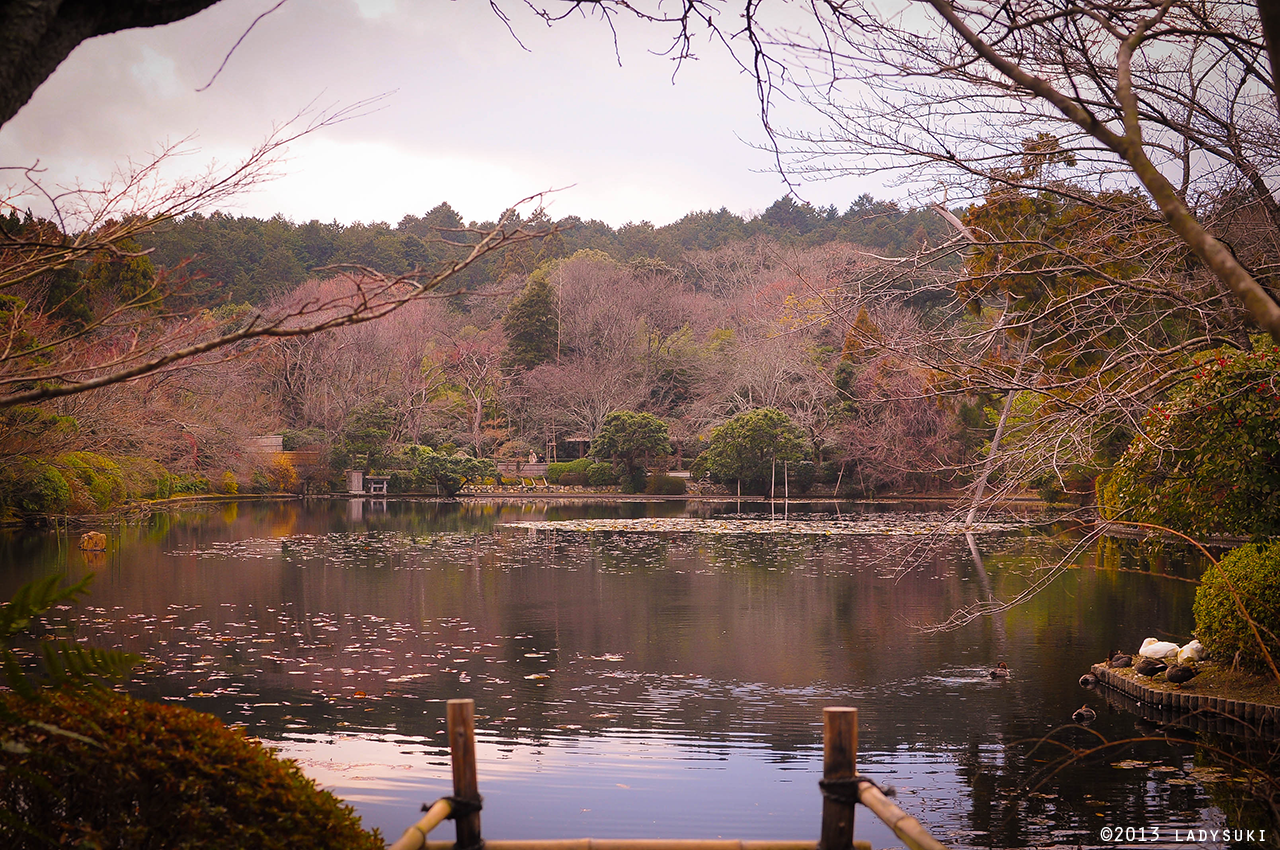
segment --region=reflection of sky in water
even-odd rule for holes
[[[1198,826],[1213,814],[1189,745],[1142,744],[1067,768],[1030,792],[1028,784],[1063,751],[1029,743],[1063,726],[1083,701],[1101,712],[1093,730],[1113,740],[1134,734],[1135,720],[1077,686],[1078,675],[1112,648],[1189,631],[1191,584],[1091,568],[1067,572],[1027,606],[951,633],[922,635],[910,624],[939,621],[978,598],[1016,596],[1063,547],[1030,531],[995,530],[979,538],[986,564],[977,568],[962,537],[876,534],[886,524],[917,532],[940,515],[809,516],[823,533],[789,533],[800,517],[708,516],[706,505],[569,505],[550,508],[391,503],[355,522],[341,502],[309,506],[246,504],[125,530],[86,605],[65,609],[80,640],[138,651],[152,664],[132,685],[139,693],[212,712],[281,748],[393,839],[415,818],[418,805],[449,791],[443,700],[475,698],[487,837],[668,837],[815,838],[818,826],[822,707],[846,704],[860,708],[860,767],[899,789],[899,802],[946,842],[972,846],[1096,845],[1099,822]],[[20,560],[10,537],[10,562],[26,565],[0,575],[6,588],[45,569],[78,573],[80,556],[51,538],[43,550],[27,541]],[[591,533],[503,524],[551,517],[603,526]],[[880,846],[897,842],[864,810],[857,833]],[[986,673],[999,660],[1009,661],[1014,676],[994,682]],[[1077,728],[1056,734],[1078,747],[1093,739]],[[742,533],[744,523],[774,523],[769,534]]]
[[[487,838],[559,838],[610,835],[646,838],[689,838],[816,839],[822,806],[816,783],[821,774],[821,744],[810,745],[794,759],[779,760],[767,747],[747,739],[712,746],[682,735],[656,735],[648,730],[618,729],[603,735],[533,744],[477,737],[478,772],[486,806],[481,821]],[[405,801],[427,802],[451,792],[447,749],[425,739],[323,736],[302,741],[289,738],[271,743],[300,764],[307,774],[359,808],[367,826],[377,826],[392,838],[405,828]],[[941,787],[943,756],[906,753],[889,769],[877,764],[866,767],[898,788],[900,801],[913,808],[947,806],[961,796],[960,789]],[[857,834],[881,847],[897,839],[866,812]],[[446,823],[432,838],[451,839],[453,827]],[[528,805],[531,788],[536,788],[537,806]]]

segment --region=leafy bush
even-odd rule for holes
[[[634,469],[624,468],[618,478],[623,493],[628,494],[640,493],[645,491],[647,485],[648,475],[647,471],[642,467]]]
[[[1144,420],[1142,432],[1127,449],[1101,487],[1103,516],[1164,525],[1192,535],[1229,534],[1259,538],[1280,533],[1280,403],[1277,377],[1280,372],[1280,349],[1269,346],[1252,351],[1220,350],[1200,361],[1192,379],[1173,393],[1167,403],[1153,407]]]
[[[597,462],[590,465],[586,471],[586,481],[589,486],[607,486],[616,485],[619,480],[619,474],[612,464],[603,462]]]
[[[584,476],[583,481],[578,483],[585,483],[585,475],[595,461],[589,457],[567,462],[555,462],[548,465],[546,476],[549,482],[553,484],[565,483],[560,478],[565,474],[580,474]]]
[[[73,512],[88,512],[107,509],[124,501],[128,491],[120,467],[109,458],[90,452],[81,451],[64,454],[58,457],[55,463],[60,468],[71,492],[69,507]]]
[[[1196,635],[1212,656],[1220,660],[1238,659],[1241,666],[1256,672],[1270,671],[1256,637],[1229,588],[1234,587],[1245,609],[1256,623],[1271,657],[1280,665],[1280,572],[1280,542],[1264,546],[1246,545],[1228,552],[1215,567],[1210,567],[1202,578],[1193,607],[1196,624]]]
[[[255,494],[263,494],[271,492],[271,484],[265,473],[259,470],[252,472],[248,489],[249,492]]]
[[[184,494],[196,495],[210,492],[212,488],[211,483],[207,477],[199,474],[185,474],[180,476],[176,476],[171,479],[171,490],[173,495]]]
[[[234,473],[230,471],[226,471],[223,475],[219,488],[220,492],[226,495],[236,495],[239,491],[239,485],[236,477]]]
[[[297,490],[299,483],[299,477],[292,463],[287,457],[277,456],[270,463],[265,472],[269,485],[274,492],[293,492]]]
[[[23,512],[36,514],[63,513],[67,511],[71,497],[71,489],[62,474],[49,464],[34,460],[26,460],[16,465],[16,473],[12,482],[6,482],[6,488],[15,494],[14,507]]]
[[[0,752],[0,813],[0,844],[14,849],[49,845],[110,847],[329,848],[384,848],[379,834],[363,832],[353,811],[305,777],[294,763],[277,758],[267,748],[211,716],[182,707],[153,704],[110,692],[90,694],[55,694],[30,703],[8,694],[3,703],[22,719],[6,721],[3,733],[7,745]]]
[[[553,482],[563,486],[583,486],[587,484],[587,476],[585,472],[564,472]]]
[[[651,476],[645,489],[646,493],[652,495],[682,495],[686,493],[686,483],[684,479],[660,473]]]

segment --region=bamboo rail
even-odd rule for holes
[[[864,804],[911,850],[947,850],[915,819],[889,800],[875,782],[856,773],[857,737],[857,709],[845,707],[824,708],[824,754],[822,826],[819,841],[664,839],[572,839],[483,841],[480,830],[481,799],[478,790],[474,728],[474,704],[473,700],[448,700],[447,716],[454,789],[454,797],[444,798],[427,807],[425,816],[407,830],[388,850],[872,850],[869,842],[853,840],[856,801]],[[425,840],[428,833],[446,819],[454,819],[457,826],[457,842]]]

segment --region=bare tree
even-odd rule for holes
[[[8,295],[0,339],[0,406],[37,402],[111,385],[163,370],[190,358],[221,350],[233,356],[242,344],[255,340],[296,337],[380,319],[430,294],[448,294],[443,284],[489,252],[540,235],[513,223],[515,207],[507,211],[493,228],[442,235],[461,253],[457,260],[392,276],[366,267],[331,267],[320,271],[344,274],[353,291],[292,302],[290,306],[229,317],[197,308],[183,312],[170,310],[165,299],[181,293],[181,282],[161,275],[137,290],[124,293],[89,294],[86,282],[77,283],[70,294],[60,289],[59,273],[80,260],[102,254],[130,258],[129,241],[157,223],[208,205],[263,178],[274,154],[294,135],[276,138],[232,174],[215,177],[209,183],[169,187],[157,203],[142,184],[146,177],[133,173],[119,185],[91,194],[80,189],[68,196],[51,197],[66,220],[80,220],[85,229],[70,234],[65,227],[42,223],[0,228],[0,294]],[[59,316],[69,299],[90,296],[90,315],[72,320]]]
[[[1280,310],[1267,267],[1245,267],[1209,217],[1215,199],[1230,191],[1246,197],[1275,224],[1280,222],[1280,208],[1269,188],[1278,170],[1273,82],[1256,13],[1243,4],[1221,0],[1145,0],[1139,3],[1087,2],[1066,6],[1033,0],[1009,3],[926,0],[909,8],[907,18],[887,17],[862,3],[825,7],[816,19],[821,34],[809,39],[779,39],[815,74],[825,75],[808,90],[810,101],[831,120],[830,132],[791,135],[796,169],[825,176],[887,168],[899,169],[908,181],[927,188],[938,180],[978,198],[992,185],[1055,194],[1067,200],[1100,206],[1107,190],[1141,187],[1153,204],[1146,217],[1162,223],[1231,294],[1257,325],[1280,341]],[[1051,139],[1059,154],[1056,162],[1076,175],[1074,180],[1055,179],[1051,168],[1012,169],[1009,162],[1037,154],[1026,142]]]
[[[339,434],[352,411],[376,401],[392,412],[396,421],[392,440],[416,439],[428,423],[433,405],[446,379],[429,358],[449,323],[444,300],[420,299],[375,322],[340,327],[321,333],[278,341],[263,348],[257,356],[271,396],[279,399],[285,422],[295,428],[321,428],[331,440]],[[358,285],[344,276],[307,282],[273,308],[287,312],[309,302],[354,296]]]
[[[496,409],[499,389],[504,377],[501,368],[504,352],[504,342],[499,325],[484,331],[467,324],[441,333],[442,341],[434,354],[434,362],[448,382],[443,391],[452,394],[453,400],[445,409],[464,427],[476,457],[484,457],[487,444],[498,441],[501,435],[485,428]]]

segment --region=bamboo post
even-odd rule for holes
[[[478,784],[474,727],[474,701],[470,699],[452,699],[447,702],[447,724],[451,755],[454,798],[460,802],[474,803],[474,808],[468,812],[459,812],[456,817],[456,847],[460,850],[469,850],[482,846]]]
[[[848,707],[829,707],[824,709],[824,781],[835,784],[852,782],[856,775],[855,766],[858,742],[857,725],[857,709]],[[852,845],[854,827],[855,807],[851,796],[825,793],[823,801],[821,834],[818,850],[848,850]]]

